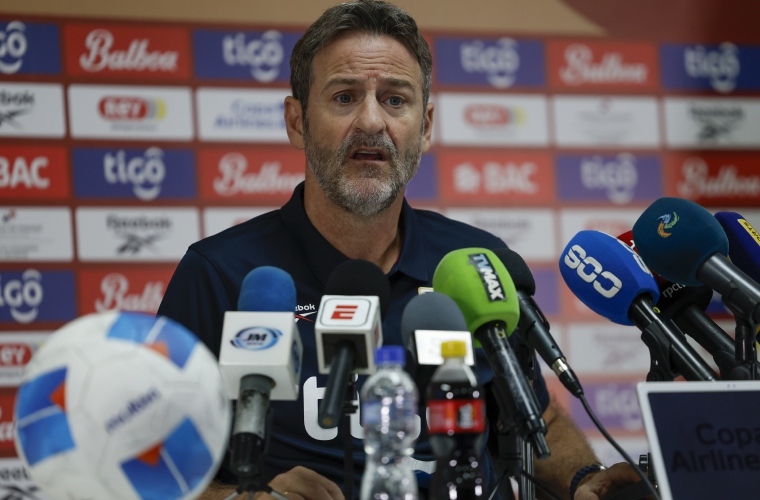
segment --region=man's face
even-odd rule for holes
[[[315,55],[313,62],[313,81],[310,91],[307,112],[304,118],[304,147],[308,165],[328,199],[351,213],[364,216],[375,216],[393,203],[417,170],[421,154],[429,147],[429,120],[422,120],[427,113],[432,119],[432,104],[429,112],[424,110],[420,67],[416,60],[402,44],[392,38],[353,33],[338,38]]]

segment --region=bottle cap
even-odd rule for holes
[[[464,357],[466,354],[466,343],[462,341],[450,341],[441,343],[441,353],[443,358],[449,358]]]
[[[375,350],[375,364],[380,366],[381,365],[398,364],[405,365],[405,349],[401,346],[385,346]]]

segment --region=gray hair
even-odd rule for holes
[[[340,4],[326,10],[319,19],[312,24],[294,47],[290,61],[291,73],[290,80],[293,97],[300,101],[304,115],[307,107],[309,93],[313,79],[313,58],[322,49],[342,34],[349,32],[361,32],[378,36],[391,36],[405,46],[410,53],[417,59],[421,69],[421,79],[423,94],[423,112],[427,105],[430,93],[432,66],[432,58],[428,44],[420,33],[416,23],[410,15],[398,7],[385,1],[373,0],[358,0],[353,2]]]

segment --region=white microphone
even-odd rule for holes
[[[225,312],[219,361],[220,371],[228,397],[237,401],[231,444],[231,470],[239,479],[243,491],[257,491],[262,488],[260,470],[262,456],[266,452],[271,417],[270,400],[294,401],[298,398],[303,347],[295,321],[296,290],[290,274],[276,267],[263,266],[250,271],[243,281],[238,302],[238,311]]]

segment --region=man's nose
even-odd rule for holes
[[[384,116],[384,111],[381,104],[373,97],[367,97],[358,109],[358,115],[355,121],[356,128],[369,135],[375,135],[383,132],[386,128],[386,124]]]

